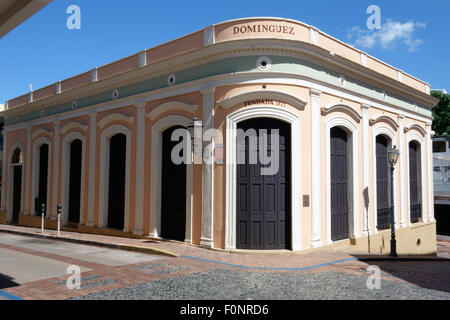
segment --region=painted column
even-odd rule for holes
[[[31,168],[31,126],[27,126],[27,140],[25,160],[25,167],[26,165],[25,172],[26,175],[25,180],[26,178],[25,185],[25,198],[24,211],[24,215],[31,215],[29,206],[30,204],[29,200],[30,190]]]
[[[316,248],[322,246],[321,235],[321,208],[320,204],[321,200],[320,194],[321,180],[320,178],[321,174],[321,168],[320,164],[321,152],[320,118],[321,114],[320,105],[320,100],[321,92],[311,88],[311,126],[312,148],[311,157],[312,155],[312,199],[311,203],[312,211],[312,247]]]
[[[368,236],[370,228],[369,223],[369,206],[370,202],[369,193],[370,174],[369,147],[369,112],[370,106],[363,103],[362,107],[363,143],[363,187],[364,205],[363,232],[364,236]]]
[[[432,141],[432,123],[426,123],[426,130],[427,158],[428,168],[427,172],[428,190],[428,206],[429,204],[428,213],[428,222],[435,222],[434,215],[434,187],[433,168],[433,164]]]
[[[404,228],[407,227],[407,217],[405,199],[405,189],[407,186],[406,184],[405,169],[408,166],[405,166],[405,156],[407,151],[405,146],[404,135],[404,120],[405,116],[401,114],[398,114],[399,133],[398,138],[398,147],[400,151],[399,163],[398,170],[400,170],[400,209],[401,213],[400,228]]]
[[[213,248],[214,244],[213,239],[213,160],[214,140],[213,138],[209,141],[203,141],[203,146],[207,146],[204,150],[204,160],[202,166],[202,219],[201,240],[200,245],[206,247]],[[214,88],[209,88],[201,92],[203,96],[203,135],[207,131],[214,128]]]
[[[2,180],[1,201],[1,209],[2,211],[6,211],[6,198],[7,184],[6,186],[7,178],[7,169],[9,165],[7,157],[7,154],[9,150],[7,148],[7,137],[6,130],[3,130],[3,143],[4,147],[2,161]]]
[[[57,216],[57,210],[58,200],[57,198],[59,186],[59,154],[60,154],[59,150],[60,146],[59,147],[60,133],[60,120],[56,119],[54,122],[54,150],[53,171],[52,194],[51,208],[47,208],[47,213],[51,212],[51,219],[56,220]]]
[[[94,205],[96,196],[95,191],[95,171],[96,149],[96,126],[97,114],[98,113],[94,112],[89,114],[90,119],[89,130],[90,137],[89,140],[89,163],[88,180],[89,178],[88,185],[88,216],[86,224],[89,226],[94,226]]]
[[[137,109],[137,124],[136,147],[136,187],[135,210],[135,224],[133,233],[139,235],[143,235],[143,215],[144,207],[143,209],[144,201],[144,173],[145,151],[145,126],[146,116],[145,111],[146,103],[142,102],[135,105]]]

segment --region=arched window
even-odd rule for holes
[[[14,152],[13,154],[11,163],[16,165],[21,164],[23,164],[24,159],[23,158],[23,153],[18,147]]]

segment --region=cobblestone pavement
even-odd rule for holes
[[[49,254],[44,243],[34,244],[32,249],[6,241],[0,241],[0,249],[12,251],[29,256],[58,262],[56,269],[61,262],[65,267],[75,263],[86,270],[82,275],[81,290],[68,290],[66,286],[67,276],[64,269],[58,276],[50,275],[44,279],[14,285],[14,279],[10,279],[11,285],[3,286],[0,280],[0,299],[4,299],[2,291],[24,299],[43,300],[66,299],[147,299],[151,300],[180,299],[196,300],[225,299],[308,299],[441,299],[450,300],[450,262],[434,261],[382,261],[364,262],[356,260],[355,256],[340,252],[319,252],[301,255],[297,254],[276,255],[272,254],[236,254],[211,251],[181,244],[169,244],[186,255],[178,258],[156,257],[147,261],[138,259],[134,261],[122,259],[128,252],[119,251],[115,253],[117,261],[130,261],[122,263],[116,263],[110,259],[103,263],[90,252],[78,249],[76,254],[62,250]],[[369,290],[366,285],[370,275],[366,269],[371,266],[378,266],[381,271],[381,290]],[[450,246],[450,242],[440,242],[440,255],[445,256]],[[275,268],[296,268],[297,270],[280,270]],[[0,264],[0,277],[9,275],[3,273]],[[341,261],[332,265],[326,263]]]

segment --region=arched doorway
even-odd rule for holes
[[[12,190],[13,190],[12,199],[12,218],[11,222],[14,224],[19,222],[19,215],[22,209],[21,207],[22,191],[23,166],[23,152],[18,148],[14,151],[11,162],[12,176],[13,174],[12,181],[13,185]]]
[[[124,229],[125,211],[125,200],[126,178],[127,139],[126,135],[119,133],[110,138],[109,143],[109,165],[108,208],[108,218],[107,225],[109,228],[122,230]]]
[[[390,182],[390,173],[388,159],[388,151],[392,141],[384,135],[378,135],[376,138],[376,168],[377,212],[377,229],[382,230],[389,229],[391,225],[390,212],[391,205]]]
[[[35,201],[35,214],[39,216],[43,213],[41,211],[43,204],[46,210],[44,215],[47,216],[48,211],[49,213],[47,200],[48,194],[48,185],[49,163],[49,145],[45,143],[40,146],[39,150],[38,181],[37,188],[38,192]]]
[[[351,158],[350,158],[348,142],[348,135],[346,131],[339,127],[333,127],[330,132],[330,170],[331,178],[330,176],[331,187],[330,191],[331,195],[331,237],[332,241],[337,241],[347,239],[349,238],[349,185],[349,165]]]
[[[410,199],[410,219],[411,223],[416,223],[420,221],[422,217],[422,205],[421,170],[421,149],[420,144],[415,141],[411,141],[409,144],[409,164]]]
[[[70,160],[69,178],[68,211],[69,214],[68,219],[69,224],[77,224],[80,222],[81,200],[82,167],[82,152],[83,144],[81,140],[78,139],[73,141],[70,145]]]
[[[253,132],[255,136],[251,137],[246,134],[245,140],[238,141],[237,147],[242,153],[240,158],[245,159],[244,163],[237,163],[236,174],[236,249],[257,249],[261,250],[276,249],[291,249],[291,138],[291,127],[288,123],[270,118],[255,118],[238,123],[237,128],[249,133]],[[272,152],[275,150],[271,144],[272,136],[277,128],[279,132],[279,169],[273,175],[263,175],[261,169],[267,167],[265,161],[261,161],[259,141],[263,133],[267,132],[268,155],[273,157]]]
[[[176,126],[165,130],[162,134],[162,162],[161,197],[161,237],[163,238],[181,241],[185,241],[186,237],[186,164],[183,163],[178,165],[173,162],[171,156],[173,148],[180,142],[172,140],[172,133],[178,129],[186,129],[180,126]]]

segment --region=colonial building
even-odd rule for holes
[[[378,252],[389,251],[389,215],[392,197],[395,204],[395,220],[399,253],[423,254],[436,252],[436,227],[433,210],[432,113],[436,100],[430,96],[430,85],[308,25],[296,21],[273,18],[251,18],[224,22],[156,47],[8,101],[6,111],[1,114],[5,120],[5,145],[3,173],[5,188],[1,198],[2,215],[8,222],[28,226],[40,226],[41,207],[45,207],[47,228],[54,228],[58,203],[63,205],[62,221],[64,225],[85,232],[180,240],[192,244],[227,250],[252,249],[284,249],[296,251],[352,245],[355,250]],[[278,170],[270,175],[260,174],[267,163],[260,159],[254,163],[236,162],[242,151],[247,160],[253,147],[251,136],[241,150],[236,129],[254,130],[257,136],[266,130],[277,143]],[[171,157],[176,142],[171,139],[175,129],[191,127],[193,123],[197,133],[193,135],[192,152],[195,164],[175,164]],[[402,154],[394,170],[392,195],[388,151],[395,145]]]

